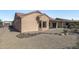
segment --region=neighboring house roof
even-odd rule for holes
[[[75,21],[77,20],[72,20],[60,18],[55,18],[55,21],[59,21],[68,22],[79,22],[79,20]]]

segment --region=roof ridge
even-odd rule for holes
[[[28,15],[34,13],[38,13],[43,14],[41,12],[37,10],[38,11],[33,11],[25,14],[23,15]]]
[[[37,13],[44,14],[42,13],[41,12],[37,10],[38,11],[33,11],[25,14],[23,13],[19,13],[17,12],[14,14],[21,17],[22,16],[28,15],[33,13]]]

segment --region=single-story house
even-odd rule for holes
[[[47,15],[42,13],[38,11],[33,11],[35,12],[31,12],[27,14],[17,13],[15,13],[15,15],[13,23],[13,27],[17,30],[21,32],[25,32],[38,31],[42,31],[49,30],[49,20],[50,20],[48,15],[47,17]]]
[[[59,20],[58,18],[54,19],[45,14],[40,12],[41,11],[33,11],[35,12],[26,13],[28,14],[19,13],[15,13],[15,15],[14,20],[12,24],[14,28],[20,32],[23,32],[21,33],[26,32],[39,31],[45,31],[50,29],[51,28],[62,28],[66,25],[68,25],[74,21],[64,20],[65,19],[61,20],[63,19]]]

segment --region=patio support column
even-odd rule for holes
[[[64,25],[62,21],[62,27],[63,29],[63,25]]]
[[[43,21],[41,21],[41,30],[43,27]]]
[[[52,28],[53,28],[52,24],[53,24],[51,21],[49,27]]]
[[[56,22],[56,28],[58,28],[58,22]]]

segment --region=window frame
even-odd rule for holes
[[[43,28],[46,28],[47,26],[47,22],[45,21],[43,21]]]

